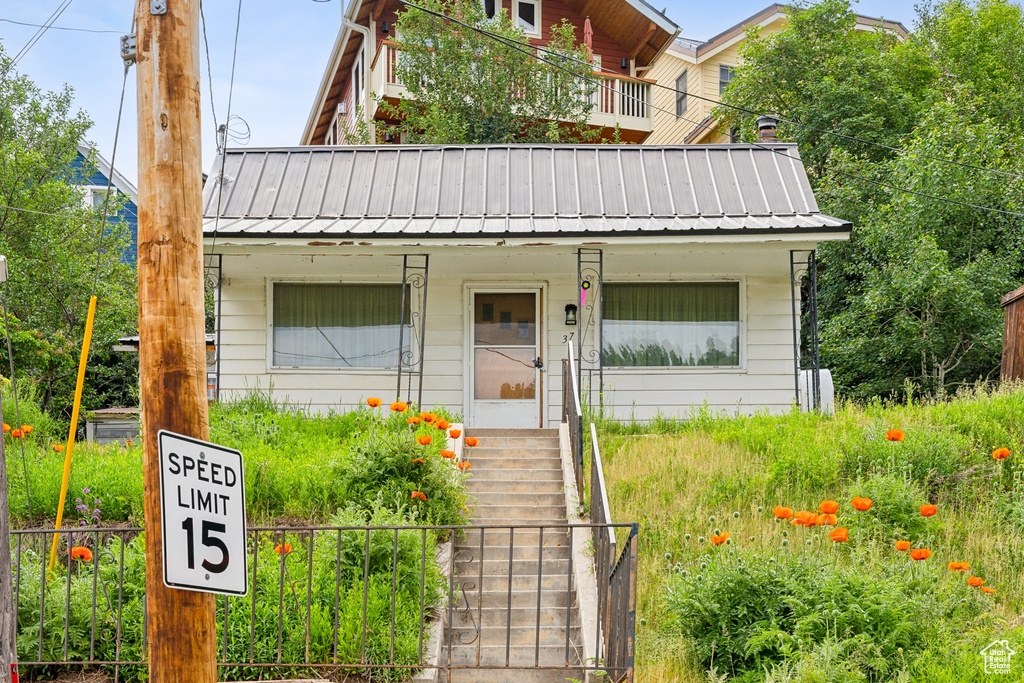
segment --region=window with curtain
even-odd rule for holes
[[[404,321],[406,328],[403,339],[403,347],[408,350],[411,332],[408,326],[408,303],[406,315],[402,314],[402,284],[339,284],[275,283],[273,287],[273,365],[288,367],[396,367],[399,359],[400,328]]]
[[[739,305],[739,282],[726,283],[605,283],[602,300],[602,363],[610,367],[684,366],[738,366],[740,330]]]

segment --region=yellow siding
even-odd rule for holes
[[[643,144],[680,144],[705,116],[701,102],[693,97],[688,98],[688,107],[682,117],[675,117],[675,92],[656,86],[653,90],[653,99],[656,107],[654,115],[654,129]],[[674,88],[676,79],[680,77],[684,70],[688,71],[687,82],[687,92],[697,92],[700,85],[700,69],[697,65],[667,51],[658,59],[653,67],[645,76],[659,83]]]
[[[654,121],[654,130],[643,144],[684,144],[687,138],[712,112],[719,97],[719,68],[723,65],[737,67],[743,62],[740,54],[743,38],[728,47],[697,58],[697,63],[688,60],[671,48],[659,57],[647,76],[662,85],[673,87],[684,66],[689,70],[688,81],[688,92],[697,94],[704,99],[690,97],[687,110],[683,118],[674,117],[675,100],[673,91],[655,87],[655,105],[670,112],[656,111]],[[728,133],[720,123],[714,122],[710,128],[689,143],[728,143]],[[761,29],[761,34],[765,35],[780,31],[785,25],[785,19],[776,19]]]

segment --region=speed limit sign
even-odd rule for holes
[[[232,595],[245,595],[247,591],[246,548],[246,519],[242,457],[239,451],[162,430],[158,434],[158,446],[161,498],[163,554],[163,578],[165,585],[172,588]]]

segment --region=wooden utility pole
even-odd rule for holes
[[[202,269],[199,29],[199,0],[136,0],[139,183],[138,246],[140,365],[146,542],[146,591],[148,603],[148,652],[151,683],[216,683],[216,639],[213,595],[167,588],[163,583],[163,568],[157,432],[164,429],[207,441],[208,437],[208,406],[206,401],[204,295]]]

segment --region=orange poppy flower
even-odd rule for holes
[[[21,428],[23,434],[28,435],[32,433],[33,429],[34,429],[32,425],[22,425]]]
[[[457,439],[461,436],[461,432],[462,433],[460,429],[450,429],[449,432],[449,437],[453,439]]]
[[[408,407],[406,403],[401,401],[395,401],[390,406],[390,410],[394,412],[405,412]]]
[[[726,531],[719,535],[712,535],[711,541],[713,546],[718,546],[723,544],[730,538],[730,534]]]
[[[905,431],[898,429],[891,429],[886,432],[886,439],[890,441],[903,442],[905,438]]]
[[[406,422],[413,425],[418,424],[422,422],[421,418],[417,416],[412,416],[408,418],[407,417]]]
[[[93,555],[91,551],[88,547],[80,546],[74,546],[71,550],[71,559],[80,561],[89,562],[93,560]]]
[[[982,586],[981,589],[982,592],[992,594],[996,592],[996,590],[986,586]]]
[[[62,444],[52,444],[52,449],[56,452],[62,452],[65,450],[65,446]]]
[[[905,552],[910,549],[911,543],[905,540],[895,541],[895,546],[898,551]]]
[[[426,446],[432,443],[432,437],[428,435],[421,435],[416,438],[418,444]]]
[[[952,571],[969,571],[970,566],[969,562],[950,562],[948,565],[948,569]]]
[[[428,500],[427,499],[426,495],[422,492],[414,490],[411,495],[411,499],[418,499],[424,501]]]
[[[829,538],[835,542],[845,542],[849,540],[848,529],[844,527],[840,527],[833,530],[829,532]]]
[[[414,464],[423,464],[426,462],[422,459],[420,458],[416,458],[411,461]]]
[[[12,429],[11,433],[10,433],[12,438],[21,438],[24,436],[23,435],[20,429]]]
[[[926,548],[916,548],[910,552],[911,558],[916,561],[927,560],[931,555],[931,551]]]
[[[280,555],[283,554],[288,554],[292,552],[292,545],[289,543],[282,544],[277,544],[275,548],[275,552]]]
[[[839,508],[839,504],[835,501],[829,500],[825,500],[820,504],[819,509],[819,513],[833,515],[837,513]]]
[[[456,454],[452,451],[448,450],[442,450],[441,449],[440,454],[443,458],[450,459],[454,458]]]
[[[464,461],[457,463],[457,465],[458,469],[462,470],[466,470],[470,469],[471,465],[472,464],[468,461]]]
[[[431,423],[436,419],[436,415],[428,412],[421,412],[420,415],[424,422]]]
[[[435,422],[435,427],[441,430],[447,430],[451,424],[444,419],[440,419]]]
[[[367,405],[372,408],[376,408],[382,406],[382,399],[375,397],[371,397],[366,399]]]
[[[465,445],[469,447],[473,447],[477,446],[479,442],[477,438],[473,437],[466,437],[464,441]]]
[[[791,524],[799,526],[812,526],[816,525],[816,520],[817,516],[813,513],[806,511],[799,511],[794,514],[794,518]]]
[[[874,503],[870,498],[856,497],[851,500],[851,504],[856,510],[861,511],[865,511],[870,509]]]
[[[986,581],[980,577],[972,576],[967,579],[967,584],[972,587],[981,587]]]
[[[819,525],[823,525],[834,526],[838,523],[838,517],[834,514],[822,514],[818,516],[818,521]]]
[[[3,430],[5,434],[10,432],[12,428],[9,424],[5,423],[3,423]]]
[[[125,443],[126,447],[131,447],[133,446],[133,442],[132,439],[126,439]]]
[[[920,514],[925,517],[934,516],[937,512],[937,506],[928,504],[920,506]]]
[[[776,506],[773,511],[774,516],[778,519],[789,519],[793,517],[794,511],[790,508],[782,506]]]
[[[1009,457],[1011,453],[1010,449],[1004,447],[995,449],[992,453],[992,456],[994,459],[1001,460],[1005,459]]]

